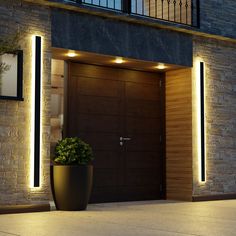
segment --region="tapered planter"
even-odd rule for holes
[[[87,206],[89,200],[92,187],[93,171],[93,167],[90,165],[77,165],[79,166],[73,165],[52,165],[51,168],[51,181],[52,191],[56,207],[59,210],[65,210],[72,211],[81,210],[85,210]]]

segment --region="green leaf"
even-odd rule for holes
[[[73,137],[69,138],[65,138],[59,141],[58,142],[55,148],[55,155],[53,159],[53,160],[56,164],[67,165],[76,165],[80,164],[85,165],[92,161],[94,159],[92,149],[89,144],[85,143],[84,141],[77,137]]]

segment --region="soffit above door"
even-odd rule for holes
[[[167,71],[185,68],[186,67],[181,66],[168,64],[159,62],[138,60],[130,58],[126,58],[117,56],[113,56],[91,53],[82,51],[78,51],[66,49],[58,48],[53,48],[52,51],[52,58],[61,60],[78,62],[82,63],[98,65],[109,66],[113,67],[130,69],[135,70],[154,72],[162,73]]]

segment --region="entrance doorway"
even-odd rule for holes
[[[67,93],[65,128],[66,136],[77,136],[81,138],[91,145],[94,151],[94,184],[91,198],[91,202],[103,202],[158,199],[162,198],[162,182],[163,166],[162,143],[161,137],[163,129],[162,120],[161,92],[160,83],[163,74],[122,69],[69,62],[68,67],[69,73],[66,92]]]

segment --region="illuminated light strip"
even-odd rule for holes
[[[41,155],[41,93],[42,87],[41,89],[42,73],[42,40],[41,36],[33,36],[32,43],[32,120],[31,133],[32,131],[31,138],[31,159],[32,157],[31,164],[31,187],[40,187],[40,177]]]
[[[201,123],[200,127],[201,133],[201,163],[200,167],[201,169],[200,178],[201,182],[205,182],[206,180],[206,169],[205,150],[205,92],[204,83],[205,75],[204,70],[205,70],[204,66],[204,62],[200,62],[200,101],[200,115]]]

